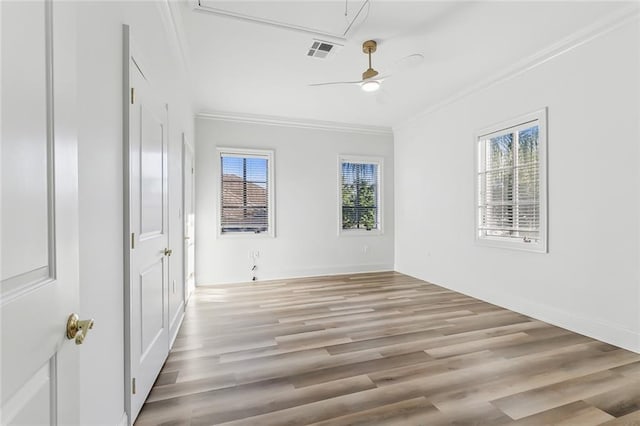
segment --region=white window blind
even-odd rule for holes
[[[379,205],[380,199],[379,192],[379,162],[359,162],[344,160],[340,162],[341,174],[341,226],[343,230],[364,230],[368,231],[380,229],[380,222]]]
[[[545,236],[544,217],[546,202],[541,202],[546,193],[540,190],[547,183],[542,181],[541,167],[544,151],[541,146],[542,138],[540,118],[536,118],[485,134],[478,137],[478,169],[477,180],[478,190],[477,221],[477,233],[479,240],[506,241],[521,244],[523,249],[528,245],[535,250],[545,246]]]
[[[244,154],[240,152],[220,152],[221,169],[220,230],[221,234],[230,233],[261,233],[270,231],[271,218],[270,203],[271,192],[270,171],[270,155]]]

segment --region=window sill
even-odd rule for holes
[[[359,237],[376,236],[380,236],[384,234],[382,230],[380,229],[364,230],[366,229],[351,229],[349,230],[339,229],[338,236],[341,237],[345,236],[346,237]]]
[[[514,250],[538,253],[546,253],[548,252],[544,242],[532,243],[527,243],[516,240],[496,238],[476,238],[475,242],[477,246],[496,248],[500,248],[510,250]]]
[[[248,232],[228,233],[220,233],[220,231],[217,235],[218,239],[256,239],[275,238],[275,234],[270,232],[252,233]]]

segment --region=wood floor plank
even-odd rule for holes
[[[381,348],[419,340],[423,340],[435,337],[443,337],[439,327],[432,330],[404,333],[399,333],[395,335],[361,340],[340,344],[327,346],[326,349],[332,355],[351,352],[355,352],[367,349],[376,348]]]
[[[611,370],[615,372],[626,376],[633,377],[640,380],[640,361],[635,362],[631,363],[615,368]]]
[[[515,422],[514,425],[523,426],[557,425],[560,424],[580,426],[598,425],[608,421],[614,417],[590,405],[583,401],[576,401],[571,403],[554,408],[540,413],[525,417]]]
[[[225,365],[236,371],[236,377],[239,383],[250,383],[254,381],[264,380],[274,378],[287,377],[291,380],[295,377],[322,369],[328,369],[337,368],[347,365],[381,359],[383,358],[380,354],[374,351],[371,351],[365,354],[361,353],[353,354],[349,353],[331,356],[329,355],[312,360],[304,359],[293,359],[293,357],[280,358],[276,356],[271,359],[269,357],[256,360],[251,360],[247,363],[239,362],[243,366],[239,368],[234,365]]]
[[[500,426],[513,424],[513,420],[500,410],[488,402],[478,402],[480,403],[468,404],[456,410],[442,412],[444,419],[444,424],[449,425],[462,425],[485,426]]]
[[[316,423],[337,417],[352,414],[403,401],[421,396],[418,387],[400,387],[375,388],[348,395],[335,397],[312,403],[253,417],[249,417],[224,424],[229,426],[234,425],[280,425],[284,424],[299,425],[304,425]]]
[[[540,323],[530,322],[523,322],[514,324],[501,326],[488,329],[474,330],[453,334],[445,334],[445,330],[441,330],[442,336],[437,336],[432,338],[399,344],[392,346],[381,348],[380,353],[385,356],[396,355],[402,353],[407,353],[408,349],[417,350],[423,350],[427,351],[431,349],[446,348],[456,345],[469,343],[489,338],[509,335],[540,326]],[[467,347],[468,350],[462,352],[470,352],[474,350]]]
[[[188,395],[198,393],[235,386],[237,382],[234,374],[223,374],[212,377],[209,377],[201,379],[177,382],[166,385],[159,385],[157,381],[147,399],[147,402],[152,402],[180,396]]]
[[[253,417],[271,412],[278,411],[327,399],[375,388],[375,384],[365,375],[361,375],[333,381],[300,389],[292,389],[275,392],[260,394],[258,398],[252,398],[246,395],[237,395],[231,402],[228,397],[223,401],[214,401],[194,407],[192,420],[194,424],[217,424],[247,417]]]
[[[441,413],[424,397],[418,397],[374,408],[335,418],[311,424],[315,426],[366,425],[407,424],[427,423],[432,424],[443,421]]]
[[[290,381],[298,388],[315,384],[343,378],[356,374],[364,374],[375,371],[384,370],[401,366],[410,365],[426,361],[433,359],[424,352],[420,351],[407,354],[390,357],[384,357],[379,359],[353,363],[314,371],[289,377]]]
[[[636,411],[619,418],[613,419],[603,423],[602,424],[606,426],[636,426],[640,425],[640,411]]]
[[[606,412],[615,417],[621,417],[636,411],[640,411],[640,387],[636,380],[632,380],[628,385],[614,388],[613,390],[607,391],[585,399],[585,402]],[[616,373],[614,368],[611,373]]]
[[[546,411],[576,400],[583,400],[603,391],[607,392],[613,389],[623,388],[631,384],[631,379],[606,370],[585,376],[538,388],[496,400],[491,402],[512,418],[517,419],[540,412]]]
[[[473,374],[473,381],[466,386],[434,395],[431,400],[439,408],[446,411],[456,410],[460,406],[489,400],[515,419],[536,412],[537,406],[532,403],[547,404],[549,409],[563,404],[555,399],[547,399],[546,391],[552,392],[555,385],[572,385],[571,380],[595,373],[608,373],[613,377],[621,377],[610,372],[607,368],[628,362],[627,355],[632,358],[636,356],[625,351],[613,353],[603,353],[599,351],[597,344],[580,344],[541,353],[536,353],[515,359],[507,359],[503,362],[492,362],[484,365],[484,369]],[[530,405],[528,396],[539,396],[540,400],[534,399]],[[566,400],[571,401],[581,398],[566,395]],[[461,371],[469,373],[478,367],[472,367]],[[619,383],[623,386],[627,382],[620,379]],[[504,409],[498,404],[506,404]]]
[[[497,359],[489,350],[483,351],[457,356],[442,360],[434,359],[425,362],[369,373],[368,375],[375,384],[379,386],[383,386],[416,379],[422,377],[426,380],[435,375],[458,370],[475,365],[484,365],[488,359],[495,360]]]
[[[640,426],[640,355],[630,352],[393,271],[198,287],[194,293],[173,348],[135,424],[140,425],[386,425],[518,425],[531,426],[558,425],[586,426],[600,424]]]

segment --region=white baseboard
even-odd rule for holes
[[[184,304],[181,304],[180,308],[177,311],[176,315],[171,323],[170,330],[171,334],[169,348],[170,349],[172,348],[176,339],[182,323],[183,322],[185,309]]]
[[[275,273],[258,274],[258,281],[300,278],[322,276],[327,276],[349,274],[379,272],[394,271],[393,264],[360,264],[358,265],[349,265],[333,267],[327,267],[307,268],[280,270]],[[197,286],[212,284],[223,284],[244,283],[249,281],[249,278],[227,276],[208,282],[197,282]]]
[[[128,417],[126,412],[124,412],[120,420],[117,424],[116,426],[129,426],[129,424]]]
[[[640,354],[640,333],[611,322],[578,315],[552,307],[512,296],[508,298],[491,295],[485,300],[514,311],[531,317],[575,332]]]

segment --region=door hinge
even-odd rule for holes
[[[131,97],[130,95],[131,100],[131,104],[134,104],[135,102],[135,88],[133,87],[131,87]]]
[[[131,233],[131,249],[134,249],[135,247],[135,233]]]
[[[132,378],[132,394],[136,394],[136,378]]]

